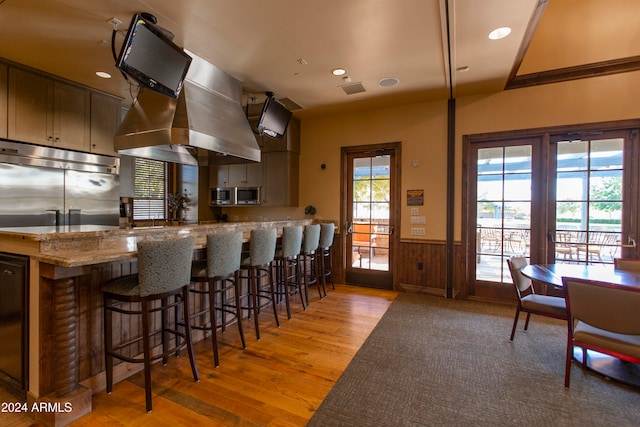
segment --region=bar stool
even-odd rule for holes
[[[324,223],[320,225],[319,252],[318,256],[319,266],[319,276],[322,281],[324,296],[327,295],[326,289],[327,277],[330,277],[332,273],[332,263],[331,248],[334,240],[335,224],[333,223]],[[331,283],[333,291],[336,289],[332,279]]]
[[[233,233],[215,234],[206,235],[207,244],[206,259],[196,261],[192,263],[190,292],[195,295],[206,296],[208,300],[208,306],[196,313],[190,315],[192,329],[211,331],[215,367],[219,366],[219,359],[217,341],[217,330],[219,326],[224,333],[227,326],[236,321],[243,349],[246,345],[241,319],[239,282],[239,275],[243,238],[241,230]],[[192,320],[208,316],[208,320],[198,325],[194,324]],[[228,294],[233,290],[233,304],[227,301]],[[217,313],[221,313],[221,324],[217,325]]]
[[[259,323],[258,316],[261,308],[271,303],[275,320],[278,327],[280,326],[277,312],[272,264],[274,259],[277,239],[276,228],[270,228],[268,229],[255,229],[250,231],[250,243],[249,258],[245,259],[241,266],[241,278],[246,278],[248,282],[248,291],[247,295],[248,303],[243,308],[249,310],[249,318],[253,313],[255,327],[256,339],[260,341]],[[266,284],[262,281],[266,279]]]
[[[318,283],[316,263],[316,258],[320,237],[320,224],[305,225],[304,234],[300,258],[302,274],[302,278],[305,288]],[[318,290],[320,298],[324,297],[318,284]],[[308,294],[307,296],[307,305],[309,305]]]
[[[281,248],[277,251],[274,261],[276,273],[276,296],[284,296],[288,319],[291,319],[290,295],[299,294],[303,310],[307,310],[305,302],[307,290],[300,279],[298,257],[302,243],[303,230],[302,226],[293,226],[291,227],[283,227],[282,242]]]
[[[172,309],[181,304],[184,318],[189,318],[189,284],[194,242],[194,236],[188,236],[183,238],[158,241],[142,241],[137,243],[138,255],[138,273],[115,279],[103,286],[106,387],[107,393],[111,394],[113,383],[113,358],[132,363],[143,363],[147,413],[152,411],[151,377],[151,361],[162,358],[163,365],[167,363],[168,356],[174,352],[177,356],[182,348],[187,347],[194,381],[199,381],[199,375],[195,360],[190,327],[187,321],[184,325],[184,333],[174,328],[170,328],[168,318]],[[142,336],[118,343],[114,348],[112,316],[113,312],[125,315],[134,315],[141,316]],[[143,345],[143,356],[130,357],[119,351],[137,344],[141,341]],[[151,338],[156,335],[161,335],[161,353],[151,356]],[[149,325],[153,323],[152,314],[160,312],[161,322],[160,330],[151,331]],[[175,346],[169,349],[169,335],[175,336]]]

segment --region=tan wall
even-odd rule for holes
[[[420,214],[426,216],[426,234],[423,239],[445,240],[446,210],[446,166],[447,108],[446,100],[403,105],[376,110],[305,117],[302,122],[300,169],[300,207],[292,212],[295,218],[301,217],[305,205],[312,204],[318,208],[318,219],[338,219],[340,214],[340,147],[402,141],[402,163],[401,238],[411,238],[409,209],[406,205],[406,189],[425,189],[425,206],[420,208]],[[634,72],[501,92],[497,94],[457,98],[456,137],[456,188],[455,237],[459,240],[461,231],[462,135],[499,131],[627,119],[640,117],[640,72]],[[418,160],[418,168],[412,168],[413,159]],[[322,162],[328,166],[324,171],[320,167]]]
[[[455,235],[459,238],[461,231],[462,135],[509,130],[524,129],[640,118],[640,72],[633,72],[601,77],[577,80],[564,83],[552,84],[516,90],[505,91],[495,95],[468,97],[457,100],[456,159],[456,200]]]
[[[341,147],[396,142],[402,142],[401,214],[403,219],[401,237],[409,237],[409,209],[406,205],[406,189],[425,189],[425,206],[420,207],[420,214],[426,217],[426,238],[444,239],[444,231],[441,226],[445,221],[446,186],[439,185],[446,173],[446,134],[447,130],[446,101],[411,104],[396,107],[318,117],[306,118],[302,121],[300,168],[300,207],[313,204],[318,210],[317,218],[340,219],[340,159]],[[416,169],[412,165],[414,160],[419,161]],[[326,164],[326,169],[321,169],[322,162]]]

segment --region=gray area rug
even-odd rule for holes
[[[401,293],[392,304],[310,421],[308,426],[510,426],[518,425],[545,426],[640,426],[640,389],[628,387],[581,368],[579,364],[573,363],[570,389],[564,389],[564,368],[566,341],[566,323],[533,315],[528,331],[523,331],[524,319],[522,315],[513,343],[509,338],[515,308],[473,301],[456,301],[421,295]]]

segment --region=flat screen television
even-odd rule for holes
[[[170,97],[177,98],[182,88],[183,82],[191,62],[192,58],[170,40],[165,31],[139,14],[134,14],[116,63],[117,67],[145,87]]]
[[[292,114],[285,106],[272,97],[267,97],[263,107],[262,112],[257,127],[259,131],[273,138],[282,138],[286,130]]]

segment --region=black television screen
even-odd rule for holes
[[[268,97],[265,102],[257,127],[258,130],[273,138],[282,138],[286,130],[292,114],[285,106],[272,97]]]
[[[139,14],[135,14],[132,20],[116,63],[117,67],[142,85],[162,94],[176,98],[180,92],[192,58],[170,40],[163,31],[151,22],[145,19]]]

